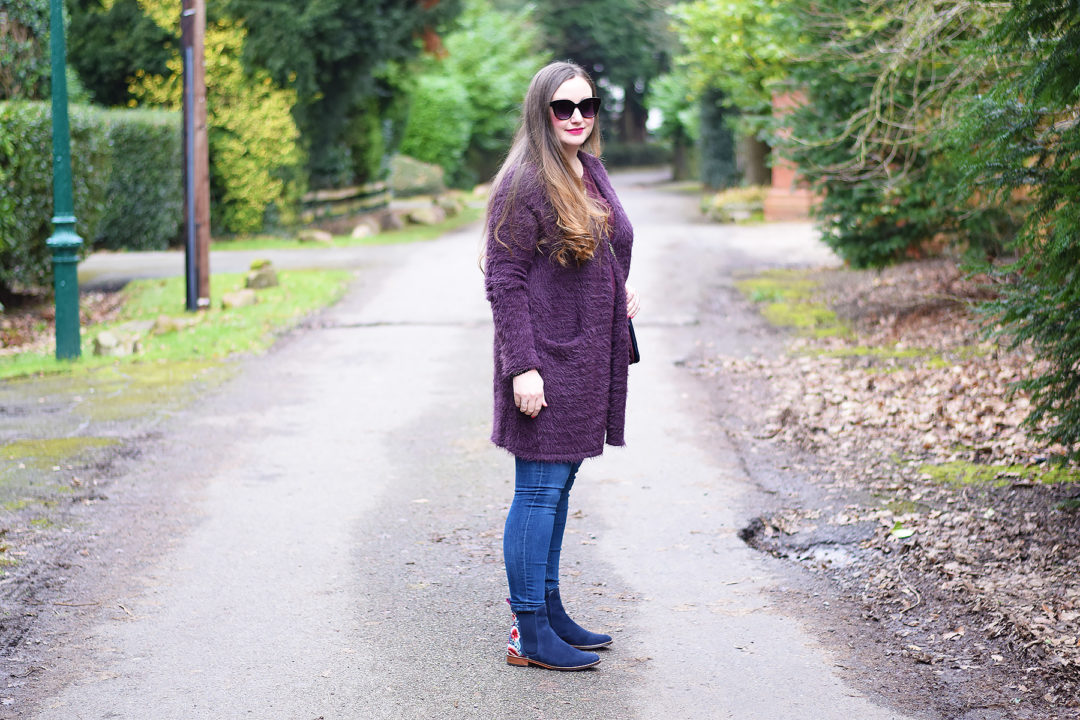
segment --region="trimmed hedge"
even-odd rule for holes
[[[183,164],[181,119],[179,114],[161,111],[127,110],[113,110],[106,113],[108,141],[113,161],[109,170],[104,212],[95,230],[92,241],[94,248],[141,250],[162,250],[180,239],[183,216]]]
[[[51,112],[48,104],[39,102],[0,103],[0,289],[15,289],[46,285],[50,275],[50,255],[45,242],[52,232],[52,147]],[[72,107],[69,116],[72,154],[74,207],[77,220],[76,231],[84,238],[95,225],[103,212],[104,186],[90,180],[99,176],[108,163],[108,148],[98,115],[86,108]]]
[[[144,249],[162,249],[179,236],[182,200],[180,123],[177,114],[139,111],[111,111],[72,105],[69,114],[76,232],[86,241],[84,248],[97,247]],[[48,285],[51,269],[46,241],[52,231],[52,134],[50,105],[42,102],[0,103],[0,290],[16,290]]]

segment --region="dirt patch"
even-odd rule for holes
[[[792,273],[798,304],[821,307],[814,317],[830,318],[827,325],[800,323],[785,355],[778,358],[703,357],[693,368],[713,383],[743,430],[740,442],[760,457],[789,457],[789,466],[757,474],[778,501],[742,530],[746,543],[817,573],[884,641],[875,654],[928,682],[926,698],[950,718],[1080,718],[1080,472],[1053,462],[1062,449],[1042,447],[1020,423],[1027,414],[1027,398],[1010,395],[1010,385],[1035,369],[1030,353],[1013,352],[982,336],[974,308],[987,292],[948,261],[936,260],[875,272],[836,270]],[[758,286],[748,294],[759,311],[784,302],[784,290]],[[771,400],[739,412],[748,387]],[[807,317],[803,312],[773,315]]]
[[[55,307],[47,296],[21,296],[16,302],[5,307],[0,315],[0,356],[26,352],[47,352],[53,347],[54,333]],[[108,322],[116,317],[122,308],[123,296],[121,292],[101,292],[93,291],[80,294],[80,312],[81,326],[86,327],[94,323]]]

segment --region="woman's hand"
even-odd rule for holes
[[[543,389],[544,383],[538,371],[534,369],[513,377],[514,401],[519,410],[525,414],[535,418],[543,407],[547,406]]]
[[[640,310],[640,300],[636,290],[629,285],[626,285],[627,309],[628,318],[634,318]]]

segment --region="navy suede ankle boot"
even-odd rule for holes
[[[613,640],[609,635],[590,632],[577,624],[569,617],[562,605],[559,589],[555,588],[546,594],[546,608],[550,625],[553,631],[564,641],[575,648],[582,650],[593,650],[610,645]]]
[[[515,613],[507,650],[507,664],[519,666],[533,665],[554,670],[580,670],[597,665],[601,661],[597,654],[575,649],[559,638],[552,629],[548,621],[546,607],[540,607],[536,611]]]

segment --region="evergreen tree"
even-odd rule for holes
[[[1061,444],[1070,458],[1080,460],[1080,202],[1080,122],[1077,115],[1080,99],[1080,13],[1076,0],[1015,0],[995,30],[989,50],[1001,72],[966,108],[957,145],[971,161],[968,177],[974,192],[989,195],[1000,204],[1008,204],[1018,195],[1026,198],[1027,212],[1016,243],[1017,260],[994,272],[1001,281],[1001,297],[989,307],[1015,346],[1031,343],[1044,369],[1020,386],[1032,393],[1033,409],[1026,422],[1044,441]]]

